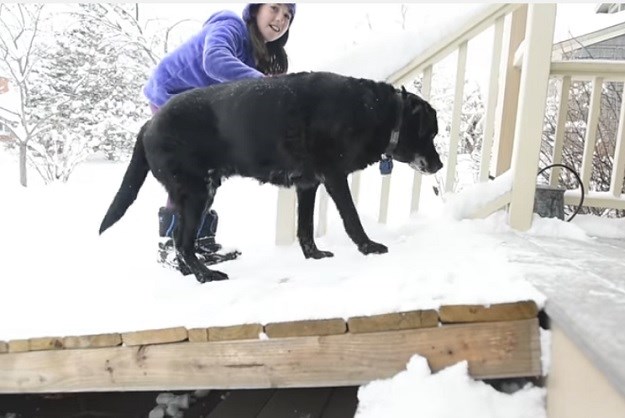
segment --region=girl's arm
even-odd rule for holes
[[[220,82],[224,82],[246,78],[259,78],[264,76],[261,72],[245,64],[237,57],[241,55],[240,49],[244,46],[244,41],[247,37],[247,29],[243,24],[239,24],[235,21],[225,21],[218,25],[214,25],[207,33],[205,38],[203,50],[203,67],[205,72],[212,78]]]

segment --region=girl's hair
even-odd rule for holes
[[[260,4],[250,4],[249,11],[250,18],[247,22],[248,31],[250,35],[256,67],[261,72],[266,75],[274,75],[287,73],[288,67],[288,57],[284,47],[288,39],[289,33],[288,29],[281,37],[274,41],[265,43],[262,35],[260,32],[256,22],[256,17]]]

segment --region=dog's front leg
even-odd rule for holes
[[[296,186],[298,201],[298,223],[297,236],[305,258],[319,259],[333,256],[333,253],[326,251],[322,251],[318,249],[314,240],[314,229],[313,225],[314,219],[314,208],[316,193],[319,184],[305,188],[301,186]]]
[[[344,224],[345,229],[348,235],[358,247],[359,251],[364,254],[379,253],[385,253],[389,251],[385,245],[371,241],[364,231],[348,187],[347,176],[340,174],[326,176],[324,183],[329,194],[335,203]]]
[[[208,181],[208,186],[206,190],[199,187],[192,188],[187,181],[187,194],[182,200],[177,194],[174,202],[179,209],[180,216],[180,221],[174,233],[174,241],[178,258],[188,270],[195,275],[196,279],[201,283],[229,279],[226,274],[218,271],[209,269],[199,261],[195,253],[195,239],[199,225],[200,220],[204,209],[209,209],[213,203],[216,187],[212,187],[212,183]]]

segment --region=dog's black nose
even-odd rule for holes
[[[443,163],[439,160],[441,159],[438,159],[435,161],[430,166],[431,173],[435,173],[439,171],[443,166]]]

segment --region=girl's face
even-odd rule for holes
[[[260,5],[257,13],[256,20],[257,25],[260,32],[266,42],[272,42],[284,35],[289,28],[292,17],[288,7],[285,4],[271,3]]]

